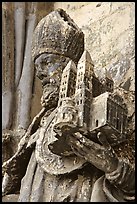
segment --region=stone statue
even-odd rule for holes
[[[61,9],[57,9],[49,14],[41,20],[34,31],[32,51],[33,60],[38,78],[42,81],[43,93],[41,100],[42,109],[33,120],[24,136],[19,143],[17,152],[7,161],[3,165],[4,176],[3,181],[3,195],[15,193],[19,193],[18,202],[76,202],[80,201],[85,202],[97,202],[102,201],[107,202],[134,201],[135,191],[135,172],[134,168],[130,163],[123,159],[118,157],[114,150],[116,145],[123,142],[125,139],[127,123],[126,110],[126,105],[122,102],[122,97],[113,92],[113,84],[110,79],[108,86],[100,82],[93,72],[93,63],[88,52],[84,50],[84,34],[70,17]],[[111,116],[109,119],[109,125],[105,122],[100,124],[99,117],[105,120],[107,108],[102,109],[98,104],[104,104],[113,105],[107,101],[114,101],[120,109],[123,120],[118,121],[115,128],[109,128],[114,125]],[[80,74],[85,77],[79,78]],[[83,83],[79,83],[80,78]],[[92,119],[96,119],[94,124]],[[80,87],[86,87],[85,89]]]

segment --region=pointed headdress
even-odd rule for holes
[[[79,28],[66,12],[62,9],[58,9],[50,13],[39,22],[34,31],[32,45],[32,54],[33,62],[40,55],[44,53],[50,53],[62,55],[68,57],[76,63],[78,62],[84,50],[84,35],[80,28]]]

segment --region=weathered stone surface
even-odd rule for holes
[[[27,128],[29,124],[33,117],[37,114],[41,107],[39,97],[40,99],[42,94],[41,90],[41,86],[39,82],[35,80],[33,67],[31,63],[31,43],[32,35],[34,28],[39,20],[44,16],[48,14],[53,8],[53,3],[49,3],[35,2],[10,2],[3,2],[2,5],[2,54],[3,52],[2,61],[2,129],[12,129],[12,130],[16,129],[21,130]],[[14,134],[14,137],[17,137],[17,142],[20,134]],[[4,145],[4,152],[6,152],[7,147]],[[39,90],[36,96],[35,90]],[[31,109],[31,103],[35,109]],[[14,149],[11,144],[11,149],[13,148],[13,153],[16,147]],[[5,160],[8,156],[4,156]]]
[[[105,67],[109,70],[116,85],[120,83],[127,70],[129,69],[131,60],[134,55],[135,37],[134,38],[135,32],[135,6],[134,2],[55,2],[55,8],[61,7],[65,9],[75,21],[78,25],[83,31],[85,35],[85,48],[88,50],[92,57],[93,61],[95,65],[95,72],[100,77],[101,68]]]
[[[31,47],[32,37],[36,22],[36,15],[34,14],[30,14],[27,24],[26,37],[26,41],[24,53],[24,59],[23,63],[22,72],[17,90],[18,102],[18,106],[17,113],[18,111],[17,118],[17,126],[18,126],[25,129],[28,127],[30,120],[30,111],[31,103],[32,91],[32,87],[34,75],[34,70],[32,66],[31,55]]]
[[[2,127],[3,129],[10,128],[12,124],[13,110],[12,105],[13,107],[13,103],[14,83],[14,20],[13,3],[12,3],[7,2],[2,4],[3,8],[2,9],[2,34]]]
[[[38,3],[36,2],[32,4],[29,2],[25,3],[26,7],[26,19],[29,14],[35,13],[37,22],[50,11],[56,8],[64,8],[72,18],[74,18],[79,27],[82,28],[85,35],[85,47],[90,53],[92,57],[93,61],[95,65],[95,73],[100,76],[101,72],[100,68],[105,67],[109,70],[114,80],[117,84],[121,83],[121,80],[130,66],[131,62],[134,55],[134,37],[135,11],[135,7],[133,2],[56,2],[46,3],[42,2]],[[37,99],[41,97],[42,93],[40,83],[35,78],[33,82],[32,107],[30,113],[32,115],[31,118],[37,114],[40,109],[40,103]],[[24,10],[24,5],[16,2],[14,10],[16,10],[15,17],[15,24],[17,27],[17,15],[23,15]],[[4,99],[9,101],[4,103],[3,109],[8,112],[9,105],[7,103],[12,103],[7,98],[11,97],[12,102],[12,93],[5,93]],[[15,50],[20,56],[21,52],[16,50],[22,49],[23,45],[23,37],[19,37],[17,33],[17,29],[15,29],[16,33],[17,41],[21,43],[20,48],[18,42],[18,48]],[[6,7],[9,4],[3,3],[3,9],[8,9],[9,10],[12,4],[9,3],[10,6]],[[2,113],[4,116],[3,121],[8,121],[7,114]],[[21,65],[21,56],[16,63]],[[17,75],[19,76],[21,72],[16,68]],[[22,26],[25,22],[22,16],[19,21],[20,22],[22,17]],[[134,74],[134,65],[131,65],[133,67],[131,76]],[[22,31],[19,35],[23,35],[23,27],[21,27]],[[13,47],[10,42],[11,49],[12,51]],[[14,52],[9,51],[12,56]],[[11,38],[11,34],[10,36],[7,40]],[[15,56],[16,60],[17,58],[16,54]],[[5,61],[3,57],[3,63]],[[134,87],[132,84],[132,90]],[[4,71],[3,74],[7,72]],[[13,79],[10,77],[11,81]],[[4,109],[6,103],[7,105]],[[9,30],[13,29],[13,27]]]
[[[77,63],[83,52],[84,48],[84,35],[83,33],[78,27],[75,23],[68,15],[64,10],[60,9],[57,10],[52,12],[40,21],[37,26],[34,32],[34,35],[32,47],[32,55],[34,62],[37,55],[45,52],[49,53],[60,54],[64,56],[69,57],[75,62]],[[41,32],[39,32],[39,29],[41,29]],[[70,40],[71,37],[71,42]]]
[[[121,82],[120,85],[122,87],[127,91],[130,91],[134,93],[135,91],[135,57],[133,57],[132,59],[131,57],[130,64],[129,69],[128,69]]]
[[[11,3],[7,2],[3,2],[2,5],[3,16],[2,20],[3,26],[2,25],[3,33],[3,61],[2,59],[3,67],[3,73],[2,71],[3,77],[2,85],[3,93],[2,105],[3,110],[2,115],[3,113],[3,124],[2,122],[3,129],[11,127],[12,128],[17,128],[20,126],[24,128],[27,127],[31,119],[30,115],[36,115],[40,109],[40,103],[38,104],[37,100],[33,99],[35,97],[34,85],[33,91],[33,96],[32,93],[32,85],[38,84],[33,77],[33,67],[28,59],[32,60],[31,59],[31,39],[32,35],[31,30],[32,28],[32,32],[37,23],[41,18],[49,13],[53,8],[54,3],[30,2],[23,2],[19,3],[17,2]],[[30,103],[35,104],[35,111],[30,109]],[[30,74],[25,75],[26,70],[30,69]],[[13,106],[11,111],[12,102],[14,99],[14,109]],[[35,24],[33,25],[32,18],[36,19],[35,20]],[[26,84],[26,88],[23,86],[21,81],[25,81],[22,83]],[[17,93],[15,93],[20,91],[21,95]],[[27,38],[29,34],[30,38]],[[27,77],[31,79],[29,81]],[[26,59],[25,55],[27,57],[27,61]]]
[[[91,201],[91,194],[95,181],[98,177],[100,171],[105,174],[100,185],[106,195],[102,197],[103,201],[107,198],[111,201],[123,201],[126,195],[131,196],[126,199],[134,200],[134,140],[135,121],[134,116],[134,77],[133,73],[134,69],[134,6],[133,2],[124,3],[106,2],[79,2],[68,3],[55,2],[55,7],[66,7],[66,11],[72,13],[78,21],[78,25],[82,28],[86,36],[85,41],[86,47],[91,55],[95,66],[95,72],[101,79],[104,70],[108,70],[115,82],[116,88],[120,83],[120,87],[117,91],[122,97],[127,104],[128,110],[130,135],[127,142],[118,147],[115,152],[108,142],[106,138],[113,136],[109,131],[107,137],[103,131],[97,134],[98,141],[91,141],[92,133],[80,131],[74,134],[69,134],[68,144],[74,154],[70,155],[56,155],[47,147],[59,137],[53,129],[54,120],[58,109],[53,110],[57,105],[59,85],[61,74],[68,61],[68,56],[77,62],[78,60],[77,43],[72,36],[68,37],[68,45],[72,41],[72,52],[69,51],[69,56],[64,52],[60,52],[57,56],[54,52],[56,48],[55,42],[58,48],[60,44],[53,35],[51,39],[51,47],[55,49],[51,49],[51,53],[39,55],[39,49],[35,62],[35,67],[37,64],[37,75],[40,79],[42,83],[43,93],[41,103],[44,108],[41,111],[34,119],[28,129],[25,135],[20,142],[17,150],[13,157],[3,164],[3,170],[9,174],[10,179],[9,186],[5,187],[5,193],[15,193],[19,190],[21,178],[26,174],[22,181],[19,201],[34,202],[45,201],[65,201],[69,202],[82,201]],[[38,18],[42,18],[37,12],[39,2],[28,2],[26,5],[25,28],[26,35],[23,64],[18,71],[19,85],[17,88],[17,92],[22,94],[17,96],[15,105],[16,115],[13,127],[21,127],[25,132],[30,121],[32,98],[32,94],[34,94],[34,72],[31,62],[31,54],[30,56],[32,34]],[[73,115],[73,110],[71,116],[70,106],[68,106],[65,113],[70,114],[67,121],[69,123]],[[62,25],[58,26],[54,29],[48,30],[53,34]],[[118,101],[118,105],[123,104],[123,99]],[[119,196],[121,189],[125,194]],[[42,37],[43,33],[39,30],[40,32],[38,36]],[[23,42],[20,45],[17,49],[21,49]],[[43,62],[48,64],[45,69]],[[44,7],[48,2],[40,5]],[[21,64],[21,57],[17,64]],[[9,141],[5,137],[5,144]],[[50,192],[50,197],[45,195]],[[62,18],[66,22],[66,16]],[[113,197],[113,190],[116,192]],[[126,181],[129,185],[124,185]],[[36,44],[36,49],[39,45],[40,44]],[[98,123],[94,124],[97,128]],[[58,55],[64,55],[63,58]],[[92,170],[93,166],[97,168]],[[58,150],[62,151],[63,147]],[[61,29],[63,33],[65,29]],[[62,131],[66,133],[62,127]],[[65,34],[69,33],[68,30]]]
[[[19,195],[20,194],[10,194],[12,195],[7,195],[2,198],[2,202],[17,202]]]
[[[15,45],[15,84],[17,88],[21,75],[22,71],[22,69],[24,50],[25,33],[25,20],[26,22],[25,15],[25,2],[22,2],[20,5],[17,1],[14,5],[14,10],[15,8],[14,14],[15,30],[15,40],[16,38]]]

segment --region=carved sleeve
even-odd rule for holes
[[[111,173],[106,173],[106,179],[117,188],[121,190],[123,195],[124,200],[133,200],[135,195],[135,169],[130,165],[126,162],[121,160],[119,160],[118,166],[116,170]]]

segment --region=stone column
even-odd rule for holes
[[[8,129],[11,127],[12,123],[13,100],[14,86],[14,18],[13,3],[5,2],[3,3],[2,4],[2,129]]]
[[[2,119],[3,141],[5,141],[4,134],[10,133],[15,145],[14,146],[9,142],[11,148],[15,153],[17,144],[20,139],[31,122],[34,116],[38,113],[41,108],[40,102],[41,94],[42,94],[40,82],[36,78],[34,72],[34,67],[31,61],[31,43],[33,32],[37,23],[46,15],[53,10],[54,2],[3,2],[2,5],[2,69]],[[12,154],[7,156],[8,148],[3,142],[3,157],[6,161]]]

